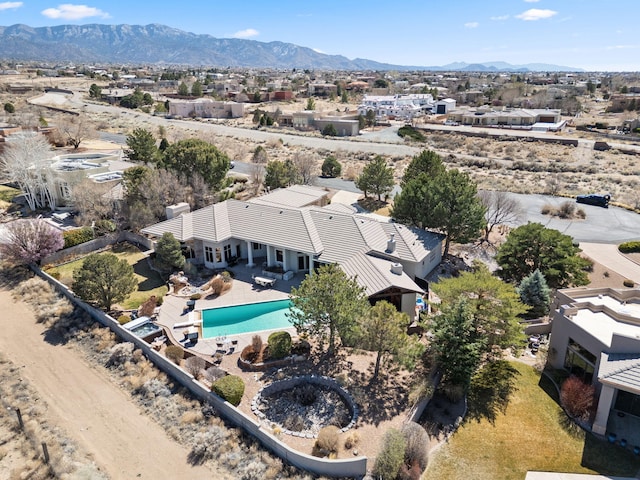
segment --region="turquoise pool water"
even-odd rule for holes
[[[286,316],[292,303],[289,299],[281,300],[206,309],[202,311],[202,329],[204,338],[212,338],[220,336],[241,334],[266,330],[290,328],[292,325]]]

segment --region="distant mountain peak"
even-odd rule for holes
[[[513,65],[503,62],[472,64],[458,62],[440,67],[401,66],[358,58],[351,60],[341,55],[328,55],[303,46],[276,41],[267,43],[254,40],[229,38],[220,39],[207,34],[194,34],[161,24],[152,23],[147,25],[109,24],[62,25],[36,28],[21,24],[4,27],[0,26],[0,58],[6,60],[90,63],[167,64],[244,67],[305,68],[324,70],[366,70],[515,71],[539,70],[548,71],[582,71],[576,68],[544,64]]]

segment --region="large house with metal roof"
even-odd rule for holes
[[[336,263],[363,287],[372,302],[382,299],[389,301],[411,316],[415,314],[416,296],[425,292],[419,284],[441,261],[443,235],[360,214],[345,205],[333,205],[285,206],[280,195],[271,203],[267,196],[248,202],[232,199],[197,210],[145,228],[141,233],[157,238],[166,232],[172,233],[190,253],[191,262],[213,269],[225,268],[238,261],[248,266],[279,267],[285,275],[293,275],[299,272],[312,274],[314,269],[323,264]],[[297,193],[291,196],[304,204],[310,196]]]
[[[600,434],[610,433],[640,443],[640,289],[578,288],[559,290],[554,301],[552,327],[548,358],[549,363],[556,368],[564,368],[595,386],[599,394],[597,411],[592,427],[593,432]],[[635,429],[637,439],[629,438]]]

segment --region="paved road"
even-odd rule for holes
[[[626,278],[633,280],[636,284],[640,284],[640,265],[630,260],[621,254],[615,244],[611,244],[589,243],[583,242],[579,244],[584,254],[596,262],[606,266],[609,269],[621,275]]]
[[[584,210],[587,218],[583,220],[567,220],[541,214],[543,205],[548,204],[557,207],[567,201],[576,203],[574,199],[544,195],[528,195],[511,193],[521,204],[524,210],[524,214],[519,224],[530,222],[537,222],[571,236],[578,242],[585,242],[615,244],[631,240],[640,240],[640,215],[618,207],[605,208],[588,205],[576,205]]]

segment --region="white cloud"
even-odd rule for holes
[[[490,17],[490,20],[495,21],[503,21],[509,19],[510,16],[508,15],[502,15],[500,16],[494,16]]]
[[[556,15],[559,12],[548,9],[530,9],[516,16],[516,18],[527,21],[536,21],[542,19],[550,18]]]
[[[248,38],[253,37],[259,35],[259,31],[256,30],[252,28],[247,28],[249,29],[241,30],[236,32],[231,36],[234,38]]]
[[[477,22],[468,22],[463,25],[467,28],[477,28],[479,25],[479,23]]]
[[[16,9],[22,6],[23,6],[23,2],[4,2],[0,3],[0,11],[11,9]]]
[[[42,11],[41,14],[47,17],[54,19],[77,20],[90,17],[110,18],[109,14],[97,8],[84,5],[62,4],[55,8],[48,8]]]

